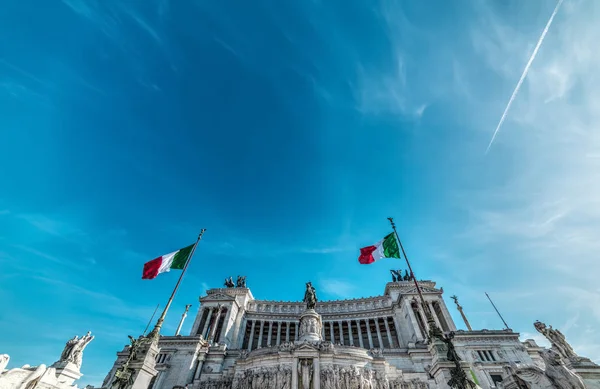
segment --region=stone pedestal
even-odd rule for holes
[[[306,341],[317,342],[322,341],[322,323],[321,316],[313,309],[308,309],[300,316],[299,337],[299,341]]]
[[[59,361],[50,366],[53,368],[55,368],[57,381],[63,383],[68,386],[72,385],[75,381],[82,377],[82,375],[78,366],[72,362],[63,361]]]
[[[136,360],[130,362],[129,368],[135,371],[132,384],[131,389],[148,389],[150,382],[159,372],[155,369],[156,361],[156,357],[159,351],[157,343],[153,342],[140,349]]]

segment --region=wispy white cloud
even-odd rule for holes
[[[533,51],[513,92],[494,132],[485,153],[488,152],[505,120],[509,110],[519,91],[539,50],[550,27],[563,1],[564,0],[558,0],[557,4],[539,38]]]
[[[69,261],[65,260],[59,258],[31,247],[20,245],[14,245],[12,246],[24,252],[32,254],[36,256],[58,264],[67,266],[72,265]],[[25,270],[25,268],[22,269]]]
[[[600,272],[600,264],[597,260],[600,243],[597,232],[600,219],[600,160],[586,157],[600,148],[600,78],[595,70],[600,66],[600,54],[591,49],[600,38],[600,29],[595,21],[600,15],[600,5],[594,2],[565,1],[529,73],[505,123],[506,135],[495,142],[496,150],[490,163],[498,166],[487,171],[493,173],[462,193],[461,203],[469,218],[457,244],[489,259],[484,263],[488,269],[500,263],[538,296],[519,301],[530,306],[531,321],[538,319],[560,328],[574,345],[592,344],[600,350],[600,335],[584,335],[583,328],[600,325],[600,296],[597,290],[597,276]],[[535,36],[535,32],[521,32],[511,27],[509,21],[486,10],[485,25],[479,23],[473,30],[473,42],[477,55],[495,76],[508,86],[522,68],[523,50]],[[502,101],[491,97],[482,103],[488,113],[491,106],[501,107]],[[547,286],[554,283],[560,284],[552,288]],[[530,327],[519,324],[523,330]],[[474,134],[481,129],[472,128]],[[469,84],[469,92],[475,87]]]

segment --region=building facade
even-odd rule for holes
[[[268,389],[424,389],[447,388],[453,365],[447,357],[444,345],[428,342],[428,320],[414,282],[401,280],[387,284],[382,295],[368,298],[319,302],[310,310],[304,302],[256,300],[244,281],[236,286],[208,290],[200,299],[200,306],[189,336],[161,336],[156,347],[148,352],[149,362],[145,362],[148,379],[142,384],[131,384],[132,389]],[[532,340],[521,342],[518,334],[509,330],[458,330],[442,297],[443,291],[430,281],[419,281],[424,301],[438,328],[455,334],[453,341],[461,366],[471,383],[484,389],[502,387],[508,380],[511,366],[526,366],[543,371],[545,365],[540,353],[542,349]],[[117,360],[103,383],[104,388],[115,388],[115,373],[128,357],[130,351],[128,347],[117,354]],[[592,378],[591,385],[598,384]]]

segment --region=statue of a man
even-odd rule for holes
[[[129,353],[128,357],[124,365],[129,364],[132,360],[136,360],[137,358],[137,353],[142,345],[143,344],[149,341],[149,339],[148,338],[144,338],[136,339],[129,335],[128,334],[129,341],[130,339]]]
[[[314,287],[312,286],[311,282],[307,282],[306,285],[306,289],[304,297],[303,302],[307,304],[307,309],[314,309],[318,300],[317,301],[316,291]]]
[[[454,331],[449,333],[438,338],[441,340],[446,344],[447,348],[447,361],[460,362],[461,360],[456,351],[455,347],[452,341],[455,335]]]
[[[91,331],[88,331],[87,334],[82,337],[74,346],[72,350],[72,360],[80,369],[82,362],[82,357],[83,351],[88,344],[94,339],[94,336],[91,336]]]
[[[72,339],[68,340],[64,348],[60,358],[60,361],[70,361],[73,353],[73,350],[75,346],[79,341],[79,339],[77,335],[72,338]]]
[[[552,328],[552,326],[547,327],[545,324],[537,320],[534,324],[535,329],[546,337],[550,342],[552,346],[559,354],[563,358],[567,360],[574,358],[578,358],[577,354],[566,340],[564,335],[558,330]]]

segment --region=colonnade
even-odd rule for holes
[[[353,346],[364,348],[397,348],[400,343],[396,324],[392,316],[357,319],[346,319],[323,322],[322,331],[323,340],[337,344]],[[243,323],[241,343],[241,348],[251,350],[263,347],[276,346],[284,342],[296,341],[298,337],[298,321],[247,320]]]

